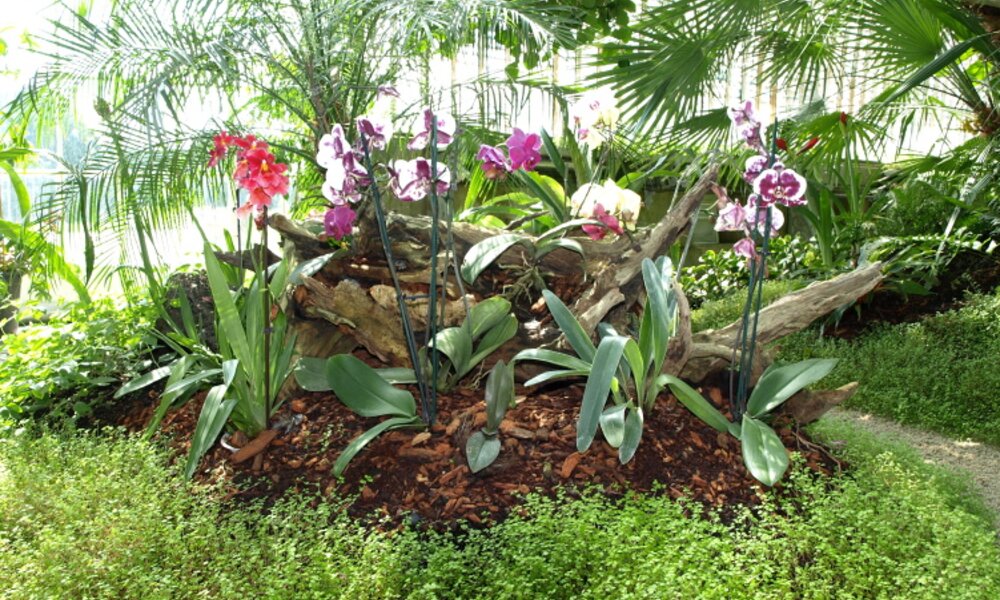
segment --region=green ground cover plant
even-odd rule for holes
[[[117,433],[33,433],[6,439],[0,446],[0,587],[9,598],[89,597],[102,598],[238,598],[253,590],[267,598],[525,598],[674,598],[826,598],[830,597],[985,598],[1000,595],[1000,551],[984,508],[971,499],[965,481],[922,464],[914,455],[835,423],[819,425],[819,435],[847,442],[845,452],[855,469],[835,480],[815,479],[803,469],[793,469],[784,489],[795,493],[773,495],[756,515],[745,514],[729,526],[712,517],[692,517],[692,506],[665,498],[634,496],[616,502],[589,495],[577,500],[530,498],[525,516],[515,516],[492,529],[459,534],[377,533],[345,518],[336,499],[313,502],[309,493],[288,496],[266,512],[258,504],[219,504],[216,491],[187,483],[161,446]]]
[[[833,388],[851,381],[860,381],[858,393],[846,403],[847,407],[883,415],[903,423],[922,427],[953,436],[966,437],[1000,446],[1000,413],[996,409],[996,393],[1000,386],[1000,372],[995,368],[1000,354],[1000,289],[989,295],[972,295],[964,307],[927,318],[917,323],[881,326],[852,341],[818,338],[815,331],[806,331],[782,340],[778,359],[789,360],[823,357],[837,358],[841,361],[823,385]]]
[[[124,310],[109,300],[101,300],[88,305],[70,309],[65,315],[55,316],[47,323],[39,323],[25,327],[18,333],[5,336],[0,347],[0,433],[7,432],[31,415],[44,414],[55,420],[75,420],[92,415],[95,408],[108,401],[122,381],[142,371],[148,364],[148,351],[155,346],[155,341],[149,333],[153,313],[149,306],[138,304]]]

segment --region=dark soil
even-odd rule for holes
[[[258,458],[234,465],[231,452],[217,445],[204,459],[196,477],[204,481],[225,481],[233,498],[274,500],[287,490],[319,489],[325,496],[355,496],[347,511],[354,516],[396,524],[407,522],[446,530],[462,519],[477,524],[502,519],[517,509],[528,492],[579,494],[585,488],[597,488],[613,498],[633,491],[691,498],[731,515],[739,505],[756,505],[761,486],[749,476],[743,464],[738,440],[709,428],[669,395],[662,395],[651,415],[647,415],[642,441],[632,462],[620,465],[616,451],[599,437],[586,453],[575,452],[575,423],[583,386],[573,385],[542,391],[519,389],[518,406],[508,412],[501,428],[503,450],[495,463],[478,474],[471,474],[464,455],[465,440],[486,421],[481,391],[463,390],[439,397],[439,422],[428,430],[403,430],[384,433],[358,454],[339,481],[330,470],[344,446],[379,420],[357,417],[330,394],[302,393],[283,405],[273,421],[281,432]],[[201,402],[194,401],[166,417],[162,427],[180,454],[186,453]],[[778,429],[788,448],[801,450],[810,469],[829,475],[836,467],[821,449],[785,426]],[[122,421],[131,428],[143,428],[154,407],[150,406],[135,411]],[[722,408],[722,395],[718,387],[710,387],[707,395]]]

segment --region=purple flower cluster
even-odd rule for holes
[[[775,236],[784,223],[784,216],[780,210],[772,209],[768,220],[768,208],[777,204],[789,207],[805,205],[806,179],[777,161],[772,164],[761,138],[761,125],[754,114],[752,104],[749,100],[741,106],[729,109],[729,114],[740,136],[749,147],[757,151],[757,155],[751,157],[745,162],[744,180],[752,186],[754,191],[748,198],[745,206],[731,200],[723,188],[714,188],[718,198],[719,216],[715,226],[717,231],[743,231],[747,236],[734,245],[734,251],[739,255],[751,258],[757,255],[753,234],[763,236],[770,228],[770,236]]]
[[[482,169],[487,179],[502,179],[509,173],[519,169],[532,172],[537,166],[541,159],[540,151],[542,142],[540,136],[534,133],[528,134],[522,130],[515,127],[512,134],[505,142],[508,156],[499,148],[482,144],[476,158],[482,162]]]
[[[321,138],[316,156],[317,163],[327,171],[322,188],[323,195],[332,205],[324,215],[325,234],[339,240],[351,234],[357,214],[350,206],[361,199],[360,189],[371,184],[372,180],[363,164],[362,137],[366,140],[369,150],[384,150],[393,134],[392,121],[372,116],[364,116],[357,119],[358,138],[353,147],[348,141],[342,126],[338,124],[333,127],[332,131]],[[420,157],[410,160],[397,160],[386,168],[390,176],[390,188],[401,201],[416,201],[425,198],[433,187],[437,194],[444,194],[450,186],[450,172],[446,166],[439,165],[436,173],[432,173],[431,161]],[[455,120],[448,114],[435,114],[427,107],[418,128],[406,147],[415,150],[425,149],[430,142],[432,128],[436,126],[436,141],[439,148],[446,147],[453,140],[456,129]],[[379,96],[391,96],[399,94],[390,86],[379,86]]]

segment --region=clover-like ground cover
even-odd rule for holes
[[[962,481],[920,463],[912,455],[840,425],[820,425],[819,436],[840,441],[853,470],[834,479],[816,478],[798,466],[789,480],[790,495],[768,496],[763,507],[728,524],[692,513],[688,504],[665,497],[638,495],[614,501],[597,496],[556,500],[532,497],[523,516],[515,516],[489,530],[441,534],[400,530],[381,534],[345,516],[337,500],[315,501],[311,492],[290,494],[265,512],[258,505],[219,502],[219,490],[184,483],[163,447],[121,435],[30,433],[0,444],[0,584],[7,597],[241,598],[252,592],[274,598],[335,598],[580,597],[825,598],[829,597],[988,598],[1000,595],[1000,555],[989,520]]]

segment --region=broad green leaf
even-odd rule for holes
[[[821,379],[830,373],[837,363],[837,359],[811,359],[778,367],[772,366],[768,368],[758,381],[750,396],[747,406],[747,413],[756,418],[764,416],[797,392],[809,385]]]
[[[538,375],[526,381],[524,385],[529,387],[567,378],[582,377],[587,377],[590,373],[589,367],[585,370],[567,370],[549,371]]]
[[[577,423],[577,450],[582,452],[589,448],[596,434],[600,418],[612,387],[616,372],[626,344],[630,339],[620,336],[610,336],[603,339],[597,349],[595,354],[591,371],[587,381],[581,408]]]
[[[196,388],[193,387],[188,390],[172,395],[162,394],[158,405],[143,434],[143,439],[149,439],[155,432],[163,418],[176,401],[185,399],[194,393]],[[167,382],[167,387],[173,382],[183,379],[190,367],[197,363],[197,358],[195,355],[185,354],[169,366],[170,372]]]
[[[580,358],[587,363],[593,363],[596,350],[595,345],[567,306],[554,294],[548,290],[543,290],[542,293],[548,308],[554,319],[570,345]]]
[[[624,440],[625,432],[625,415],[627,407],[625,404],[608,407],[602,414],[600,418],[600,426],[606,441],[614,448],[619,448]]]
[[[523,361],[533,361],[544,362],[569,369],[589,372],[591,364],[576,357],[561,352],[545,349],[526,349],[517,353],[512,360],[512,362]]]
[[[605,225],[598,220],[587,218],[579,218],[570,220],[562,223],[548,230],[538,237],[539,242],[551,240],[562,233],[576,229],[584,225]]]
[[[470,370],[499,348],[516,334],[518,324],[516,318],[511,314],[507,314],[502,322],[497,324],[484,335],[477,346],[465,370],[458,375],[463,376]]]
[[[476,340],[502,322],[511,312],[511,305],[509,301],[501,296],[493,296],[477,304],[470,309],[467,319],[471,324],[472,338]]]
[[[639,407],[638,408],[629,410],[624,425],[624,436],[623,441],[619,449],[619,459],[622,464],[628,463],[634,456],[641,439],[644,420],[643,408]]]
[[[551,178],[534,172],[528,172],[516,171],[518,178],[543,204],[559,221],[566,221],[568,214],[565,192],[560,184]]]
[[[171,370],[173,369],[173,365],[168,365],[150,371],[139,377],[133,379],[124,385],[112,396],[117,399],[125,395],[150,385],[170,375]]]
[[[369,443],[382,433],[389,430],[410,427],[419,427],[423,425],[419,418],[415,416],[408,417],[394,417],[381,422],[351,441],[338,457],[332,468],[333,475],[337,477],[341,476],[351,460]]]
[[[327,373],[330,386],[341,402],[360,416],[371,417],[391,415],[410,418],[416,416],[416,403],[411,393],[394,387],[387,382],[372,368],[353,355],[341,354],[327,360]]]
[[[484,469],[494,462],[499,455],[501,448],[501,441],[495,436],[488,436],[481,431],[477,431],[468,438],[466,445],[466,455],[471,472],[476,473]]]
[[[376,369],[377,373],[390,384],[413,384],[417,383],[416,377],[412,368],[398,367],[384,368]]]
[[[507,233],[493,236],[475,244],[466,253],[460,270],[464,280],[469,283],[473,283],[484,270],[512,246],[516,244],[525,242],[527,238],[523,234]]]
[[[438,332],[432,341],[431,346],[449,358],[458,377],[468,371],[473,348],[471,335],[466,327],[449,327]]]
[[[327,363],[328,359],[324,358],[310,357],[301,357],[296,364],[294,371],[294,376],[296,381],[300,387],[307,391],[314,392],[330,391],[332,389],[330,385],[327,373]]]
[[[705,423],[721,432],[729,432],[730,421],[725,418],[720,411],[713,406],[698,392],[677,377],[670,375],[665,375],[666,382],[680,402]]]
[[[766,424],[747,415],[742,418],[742,451],[745,464],[752,475],[759,481],[770,487],[780,480],[787,469],[789,462],[787,451],[777,434]]]

